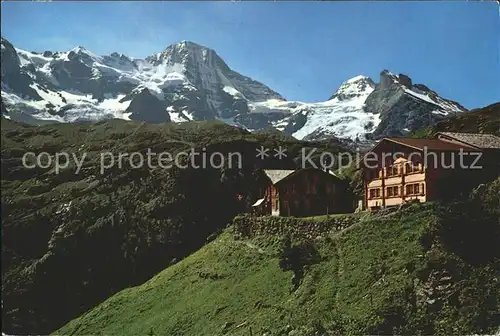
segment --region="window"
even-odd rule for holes
[[[411,184],[406,186],[406,194],[409,195],[416,195],[420,194],[420,184],[416,183],[417,184]]]
[[[422,165],[420,164],[416,164],[409,162],[411,163],[406,163],[406,173],[408,174],[417,173],[422,171]]]
[[[387,187],[387,196],[390,197],[397,197],[399,194],[399,187],[397,186],[390,186],[392,187]]]
[[[389,166],[391,167],[387,167],[387,177],[395,176],[399,175],[399,171],[398,166]]]
[[[406,188],[406,195],[410,195],[413,194],[413,185],[407,185]]]
[[[369,194],[370,199],[376,198],[380,198],[381,193],[379,188],[373,188],[375,189],[370,189]]]

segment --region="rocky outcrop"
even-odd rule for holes
[[[389,87],[395,83],[396,77],[387,70],[383,70],[380,75],[380,78],[379,89],[383,90]]]
[[[417,84],[413,85],[410,77],[402,74],[396,76],[385,70],[380,75],[380,83],[370,95],[366,98],[364,109],[365,111],[376,112],[380,114],[380,122],[372,134],[376,138],[386,136],[402,136],[412,131],[431,125],[452,115],[467,110],[455,102],[441,98],[433,91],[429,89],[424,85]]]
[[[19,74],[20,70],[20,62],[17,53],[11,43],[5,39],[1,37],[1,73],[2,77],[6,76],[7,77],[11,77]]]
[[[408,76],[403,74],[399,74],[398,79],[399,77],[399,82],[408,89],[411,89],[413,85],[412,82],[411,78]]]
[[[15,49],[11,43],[5,39],[1,37],[1,57],[0,55],[1,63],[2,89],[3,90],[5,85],[9,90],[13,91],[26,98],[38,101],[42,99],[36,91],[30,86],[34,83],[32,79],[21,67],[19,58]]]
[[[134,120],[150,122],[151,123],[162,123],[170,121],[170,117],[166,111],[164,102],[161,102],[156,96],[152,95],[148,89],[143,89],[132,99],[129,106],[126,111],[131,112],[130,119]]]

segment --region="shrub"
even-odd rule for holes
[[[300,240],[294,243],[293,244],[290,236],[285,236],[282,241],[279,253],[279,265],[282,270],[287,271],[293,271],[294,275],[292,279],[292,285],[294,286],[294,290],[298,288],[303,277],[304,273],[306,267],[320,261],[320,257],[313,242],[308,240]]]

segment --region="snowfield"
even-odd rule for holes
[[[463,111],[458,105],[450,103],[449,101],[446,101],[439,97],[432,99],[430,96],[419,90],[415,88],[411,90],[409,89],[405,89],[405,92],[416,98],[420,99],[424,101],[435,105],[441,109],[441,110],[437,112],[443,115],[447,115],[451,112],[461,112]]]
[[[304,126],[291,135],[298,139],[302,139],[313,132],[319,132],[333,136],[352,139],[363,139],[366,133],[374,130],[380,121],[379,115],[374,113],[365,112],[363,109],[367,96],[374,90],[374,86],[369,82],[367,77],[361,75],[352,78],[344,82],[336,92],[334,98],[324,102],[311,103],[307,103],[296,101],[284,101],[275,99],[251,104],[251,113],[282,113],[290,115],[301,114],[306,116],[307,120]],[[287,123],[287,120],[275,122],[273,126],[279,130],[283,130]],[[341,99],[335,96],[341,96],[345,97]]]

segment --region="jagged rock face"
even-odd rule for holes
[[[231,70],[223,60],[211,49],[203,47],[191,42],[184,41],[170,46],[162,53],[147,59],[154,66],[170,67],[177,70],[184,76],[189,85],[178,86],[162,90],[171,97],[168,105],[172,107],[169,113],[182,111],[193,116],[193,119],[214,119],[219,117],[223,119],[229,119],[239,115],[243,115],[249,112],[249,102],[264,101],[271,99],[277,99],[284,100],[279,94],[262,84]]]
[[[251,130],[273,128],[300,139],[317,139],[342,138],[360,142],[387,135],[402,135],[465,109],[458,104],[441,98],[438,94],[422,84],[413,84],[411,78],[403,74],[395,75],[385,69],[382,73],[378,84],[366,76],[357,76],[345,81],[327,101],[314,103],[285,100],[282,96],[265,85],[232,70],[214,50],[191,42],[185,41],[168,46],[164,51],[142,59],[134,59],[115,52],[108,55],[99,56],[80,46],[66,52],[45,51],[41,53],[29,52],[15,48],[2,37],[2,99],[14,119],[37,124],[44,122],[85,122],[110,118],[132,119],[155,123],[218,119]]]
[[[2,77],[6,76],[10,76],[14,75],[19,74],[20,68],[20,64],[19,59],[15,50],[11,43],[1,37],[1,73]]]
[[[33,88],[29,87],[34,83],[32,79],[21,67],[19,58],[15,49],[10,42],[3,38],[1,38],[1,64],[2,86],[2,92],[4,87],[8,88],[29,99],[40,101],[42,99]]]
[[[399,82],[408,89],[411,89],[413,85],[412,82],[411,78],[406,75],[402,74],[399,74]]]
[[[131,112],[130,119],[134,120],[150,122],[151,123],[158,123],[169,122],[170,118],[163,105],[159,99],[153,95],[146,89],[145,89],[133,97],[128,108],[127,107],[127,112]]]
[[[380,115],[380,122],[373,132],[374,137],[391,136],[402,136],[411,131],[433,124],[438,121],[467,110],[458,103],[440,98],[436,93],[425,86],[420,84],[413,85],[411,78],[405,75],[396,76],[385,70],[380,74],[380,83],[370,95],[366,98],[364,109],[367,111],[377,111]]]
[[[50,74],[58,84],[59,88],[65,90],[74,90],[86,94],[91,94],[93,98],[99,101],[104,100],[104,94],[114,94],[129,93],[136,85],[125,81],[120,81],[120,73],[108,70],[104,67],[100,66],[96,66],[96,64],[107,66],[117,66],[135,68],[131,60],[115,53],[109,56],[101,57],[95,55],[82,47],[78,47],[69,52],[65,57],[55,57],[50,63]]]

